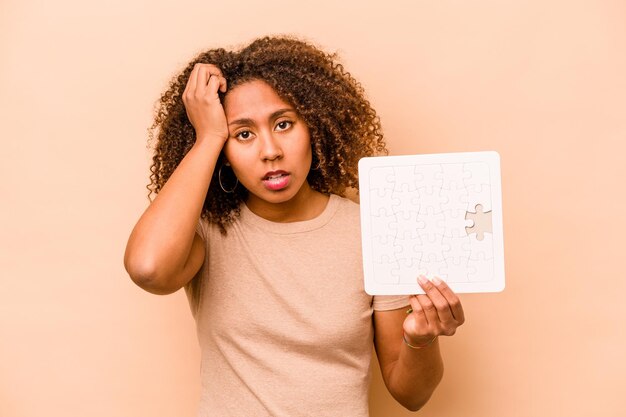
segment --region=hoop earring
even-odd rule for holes
[[[233,193],[237,187],[238,185],[238,178],[236,178],[236,182],[234,186],[231,190],[226,190],[222,182],[222,169],[224,166],[224,164],[222,164],[219,169],[218,172],[218,181],[221,188],[225,193]]]
[[[312,167],[311,170],[316,171],[314,170],[319,170],[321,166],[321,161],[318,160],[317,162],[317,166],[316,167]]]

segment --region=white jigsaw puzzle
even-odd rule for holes
[[[504,267],[500,167],[500,158],[496,152],[467,152],[459,153],[362,158],[359,164],[361,219],[365,289],[370,295],[412,294],[423,293],[417,282],[417,277],[422,274],[431,279],[436,276],[447,282],[456,293],[503,291],[504,285]]]

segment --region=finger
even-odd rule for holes
[[[439,291],[446,299],[449,305],[454,318],[459,324],[463,324],[465,320],[464,313],[459,297],[455,294],[445,282],[441,280],[434,280],[435,284]]]
[[[183,97],[185,94],[189,92],[193,93],[196,90],[197,76],[200,66],[200,64],[195,64],[190,74],[187,84],[183,93]]]
[[[415,296],[421,307],[428,322],[428,324],[434,328],[438,328],[439,317],[435,306],[431,300],[426,294],[420,294]]]
[[[211,76],[208,81],[208,85],[205,94],[210,95],[210,97],[217,97],[217,91],[221,84],[220,77],[218,76],[211,75]]]
[[[416,323],[416,327],[423,329],[428,329],[428,321],[426,317],[422,307],[415,296],[410,296],[409,299],[410,304],[413,311],[409,314],[414,314],[414,318]]]
[[[207,78],[208,80],[210,76],[223,77],[222,71],[216,66],[211,64],[202,64],[202,68],[207,74]]]
[[[455,321],[449,302],[443,295],[435,284],[421,275],[418,279],[420,285],[435,307],[440,321],[444,325]],[[442,282],[437,277],[437,281]]]
[[[220,90],[223,94],[224,93],[227,91],[227,81],[225,77],[221,76],[220,77]]]
[[[205,68],[206,68],[211,75],[216,75],[223,76],[221,69],[215,65],[211,64],[200,64]]]
[[[193,91],[195,92],[196,96],[203,96],[205,92],[208,82],[210,75],[205,65],[201,65],[198,69],[197,76],[197,80],[195,88]]]
[[[219,88],[222,92],[226,92],[227,87],[227,83],[220,69],[213,65],[207,64],[202,67],[201,72],[203,75],[203,84],[199,81],[197,85],[208,88],[208,83],[212,78],[216,78],[219,82]],[[199,91],[200,95],[204,95],[206,91],[204,90]],[[213,90],[210,91],[213,92]]]

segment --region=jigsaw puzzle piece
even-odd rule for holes
[[[370,169],[369,176],[370,191],[375,191],[378,195],[382,197],[386,190],[394,190],[394,179],[395,181],[394,171],[393,167],[375,167]]]
[[[378,214],[370,217],[371,221],[371,233],[373,238],[377,238],[385,242],[388,240],[392,240],[395,235],[395,231],[396,217],[393,215],[389,215],[384,212],[384,210],[380,210]]]
[[[442,168],[440,164],[427,164],[423,165],[417,165],[414,169],[416,185],[417,189],[426,187],[427,188],[433,187],[438,189],[442,187],[443,183],[443,180],[441,176],[442,172]]]
[[[399,260],[420,259],[422,256],[421,247],[421,243],[419,238],[413,238],[407,234],[402,235],[404,236],[399,236],[394,239],[394,244],[396,247],[396,259]]]
[[[422,236],[426,236],[430,240],[434,239],[436,235],[437,236],[443,236],[445,231],[445,225],[444,223],[445,217],[443,213],[438,213],[433,211],[432,206],[425,212],[420,212],[417,217],[417,218],[421,225],[419,233]]]
[[[373,269],[375,280],[379,283],[389,285],[399,284],[399,279],[395,276],[391,274],[392,269],[397,269],[397,262],[389,263],[379,263],[373,262]]]
[[[468,236],[470,244],[471,252],[470,258],[475,260],[479,259],[479,254],[484,254],[485,259],[491,260],[494,258],[493,249],[493,235],[490,233],[483,233],[483,240],[478,240],[476,234],[472,234]]]
[[[465,188],[466,186],[465,180],[471,177],[471,173],[469,171],[465,171],[463,164],[442,164],[442,172],[440,175],[443,181],[442,188],[446,189],[450,189]]]
[[[393,207],[398,203],[392,199],[393,190],[389,189],[383,189],[382,197],[377,193],[372,193],[370,196],[370,202],[371,214],[375,216],[379,215],[380,211],[384,211],[386,215],[393,215]]]
[[[480,184],[468,187],[468,211],[475,212],[476,208],[478,204],[482,205],[484,213],[491,211],[491,189],[489,185],[485,184]]]
[[[467,258],[447,258],[446,261],[446,266],[441,269],[442,278],[447,282],[468,282],[469,280],[468,273],[474,271],[474,267],[470,267],[468,263],[469,259]]]
[[[413,191],[417,189],[416,181],[418,178],[415,172],[415,168],[414,164],[409,166],[398,166],[394,167],[395,185],[395,190],[402,190],[406,187],[409,191]]]
[[[424,258],[420,261],[418,273],[424,275],[430,279],[434,278],[435,276],[441,278],[440,271],[447,266],[445,260],[438,260],[432,255],[424,260]]]
[[[442,205],[448,203],[448,198],[442,194],[442,190],[440,188],[432,187],[422,187],[418,189],[419,196],[419,200],[420,212],[426,212],[430,209],[437,214],[443,212]]]
[[[407,213],[411,212],[418,213],[420,208],[420,193],[416,190],[409,190],[405,184],[401,190],[396,190],[391,194],[391,198],[393,199],[391,208],[394,214],[403,213]]]
[[[418,213],[414,212],[405,212],[403,213],[399,213],[395,215],[395,220],[396,236],[402,237],[406,235],[410,236],[412,238],[418,238],[418,230],[425,226],[418,218]]]
[[[390,263],[395,261],[396,257],[396,253],[399,252],[399,248],[394,244],[394,239],[388,238],[383,240],[379,239],[372,239],[372,253],[373,259],[375,263]]]
[[[449,210],[444,212],[445,219],[444,224],[445,227],[444,236],[450,237],[455,236],[461,236],[466,233],[466,227],[470,227],[474,226],[474,222],[470,219],[466,219],[467,211],[455,210]]]
[[[463,188],[453,189],[441,189],[440,196],[441,194],[442,200],[441,207],[442,211],[451,210],[461,210],[464,212],[468,211],[468,198],[469,194],[467,189]]]
[[[443,236],[437,235],[427,236],[423,235],[419,249],[421,253],[421,259],[443,261],[444,259],[444,253],[450,250],[450,246],[443,242]]]
[[[391,271],[396,279],[402,284],[415,284],[419,275],[419,260],[412,259],[410,260],[403,260],[399,261],[397,267]]]
[[[469,273],[468,276],[470,282],[482,282],[489,281],[493,280],[494,276],[494,264],[492,260],[486,259],[484,253],[479,253],[477,259],[469,259],[468,266],[476,269]]]
[[[471,255],[471,238],[468,236],[455,236],[451,237],[443,237],[442,244],[447,246],[449,248],[443,251],[443,255],[444,259],[450,259],[457,260],[461,258],[465,258],[469,259]]]
[[[471,177],[466,179],[465,183],[469,186],[485,184],[491,184],[490,172],[488,164],[481,162],[473,162],[471,163],[464,163],[464,170],[471,172]]]

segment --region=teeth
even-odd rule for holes
[[[280,175],[272,176],[267,177],[268,180],[274,180],[278,178],[282,177],[286,174],[278,174]]]

